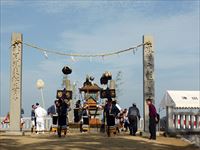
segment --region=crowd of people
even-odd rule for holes
[[[129,131],[131,136],[136,136],[136,134],[138,130],[138,122],[140,119],[140,112],[136,105],[136,103],[134,103],[127,109],[121,109],[116,100],[108,99],[104,107],[102,107],[103,111],[103,116],[102,120],[101,131],[103,132],[107,131],[108,136],[110,136],[109,128],[113,127],[115,126],[118,132],[125,132]],[[68,111],[70,110],[69,103],[64,100],[60,99],[56,100],[55,100],[53,105],[48,108],[47,111],[43,108],[37,103],[34,105],[32,105],[31,116],[32,125],[31,130],[32,134],[35,131],[37,134],[44,133],[45,128],[44,125],[44,120],[47,115],[49,115],[52,117],[52,121],[54,125],[56,125],[57,129],[57,133],[60,138],[63,129],[66,136],[67,125],[68,121]],[[149,127],[150,139],[155,140],[156,140],[156,126],[159,120],[159,117],[155,107],[152,102],[152,99],[147,99],[146,102],[149,108]],[[89,120],[89,115],[85,106],[82,106],[80,100],[78,100],[75,105],[74,114],[74,122],[76,122],[80,123],[80,130],[82,133],[82,127],[83,123],[84,123],[88,124]],[[10,117],[9,112],[8,114],[5,118],[1,123],[9,123],[9,119]],[[23,123],[22,121],[22,125],[23,127]]]
[[[105,118],[106,118],[104,122],[106,123],[107,127],[107,133],[109,137],[110,135],[109,128],[115,126],[116,126],[118,132],[125,131],[123,132],[127,132],[129,129],[130,135],[136,136],[137,128],[138,120],[140,120],[140,113],[138,108],[137,108],[135,103],[128,109],[121,109],[116,102],[116,100],[112,101],[107,100],[104,110],[105,114]]]
[[[108,100],[106,104],[104,109],[106,120],[105,120],[107,124],[108,127],[117,125],[118,131],[118,133],[120,128],[121,130],[126,132],[128,129],[130,133],[130,135],[135,136],[138,129],[138,122],[140,119],[140,112],[135,103],[133,103],[131,107],[129,107],[128,111],[127,109],[121,110],[117,107],[116,106],[116,101],[110,101]],[[160,119],[156,109],[152,101],[152,99],[147,99],[146,102],[149,108],[149,131],[150,135],[149,139],[154,140],[156,140],[156,126]],[[109,137],[109,132],[108,135]]]
[[[101,131],[103,132],[107,131],[108,136],[110,136],[109,128],[111,128],[115,126],[118,132],[123,132],[121,131],[127,132],[127,131],[131,132],[129,134],[135,137],[138,130],[138,122],[140,119],[141,118],[139,109],[138,108],[136,105],[136,103],[134,103],[127,109],[121,109],[117,103],[116,104],[116,100],[108,99],[106,102],[105,106],[103,108],[103,116],[102,120]],[[149,125],[150,139],[152,140],[156,140],[156,126],[159,120],[157,112],[155,107],[152,102],[152,99],[147,99],[146,102],[149,108]],[[89,118],[85,109],[81,106],[81,102],[79,99],[76,103],[76,112],[74,115],[74,122],[81,122],[81,119],[84,123],[84,118]],[[81,109],[82,111],[82,112],[80,111]]]
[[[32,105],[31,117],[32,125],[31,132],[33,133],[35,129],[35,131],[37,134],[44,133],[45,128],[44,127],[44,120],[47,115],[51,116],[53,121],[51,122],[56,125],[57,131],[58,136],[61,137],[62,130],[65,130],[65,133],[63,134],[66,134],[67,124],[67,111],[68,107],[67,103],[63,100],[61,99],[57,99],[59,100],[55,100],[53,105],[48,108],[47,111],[38,104],[40,103],[36,103],[36,105]]]
[[[138,130],[138,122],[140,119],[140,112],[136,105],[136,103],[133,103],[129,108],[121,109],[115,100],[109,99],[111,100],[107,100],[105,105],[103,109],[103,115],[102,122],[101,131],[107,131],[108,136],[110,136],[109,128],[114,126],[116,127],[118,132],[125,132],[129,131],[130,136],[131,135],[135,137]],[[67,128],[68,118],[67,114],[69,107],[67,103],[63,100],[59,99],[60,100],[55,100],[53,105],[48,108],[47,113],[49,115],[51,116],[53,120],[53,124],[57,124],[57,133],[60,138],[61,136],[62,130],[65,130],[64,134],[66,134],[66,130],[65,129]],[[33,127],[31,131],[33,132],[33,128],[36,127],[36,132],[39,133],[44,131],[44,121],[43,117],[47,114],[45,113],[41,112],[44,111],[38,103],[35,105],[37,106],[33,105],[32,106],[31,118]],[[156,125],[158,121],[156,108],[155,107],[152,102],[152,99],[147,99],[146,102],[149,107],[149,125],[150,139],[155,140],[156,138]],[[83,132],[82,127],[83,123],[88,124],[89,120],[89,115],[86,109],[81,105],[81,101],[79,100],[78,100],[75,105],[74,122],[79,122],[80,124],[80,131]],[[106,129],[104,128],[107,127]]]

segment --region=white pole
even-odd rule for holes
[[[192,116],[188,115],[188,128],[191,129],[191,117]]]
[[[173,128],[175,128],[175,121],[176,123],[175,118],[175,114],[173,114]]]
[[[183,118],[183,127],[185,130],[186,126],[186,115],[184,113]]]
[[[180,129],[180,125],[181,121],[180,118],[180,114],[178,114],[178,123],[177,128]]]
[[[199,118],[198,121],[199,122],[198,125],[200,130],[200,116],[197,118]]]
[[[40,87],[42,101],[43,107],[44,108],[45,108],[45,104],[44,99],[42,87],[41,89]]]
[[[193,119],[193,125],[194,123],[193,128],[196,129],[197,127],[196,120],[196,116],[194,114]]]
[[[40,90],[41,94],[42,104],[43,102],[43,108],[45,108],[44,98],[43,94],[43,90],[42,90],[44,87],[44,81],[42,79],[38,79],[36,83],[36,87]]]

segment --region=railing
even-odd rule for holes
[[[31,118],[29,117],[25,117],[23,118],[24,124],[22,130],[25,131],[31,130],[32,123],[31,122]],[[45,130],[48,131],[49,131],[52,124],[52,118],[50,117],[46,117],[45,120]],[[139,122],[138,120],[138,130],[142,131],[144,127],[144,122],[142,117]],[[3,124],[0,124],[0,130],[3,131],[9,130],[9,124],[7,123]],[[2,117],[0,117],[0,121],[1,123],[4,118]]]
[[[24,122],[22,130],[26,131],[27,130],[31,130],[32,125],[31,118],[29,117],[25,117],[24,116],[23,121]],[[52,124],[52,118],[50,117],[46,117],[45,120],[45,125],[44,123],[45,127],[45,130],[50,130],[50,128]],[[0,124],[0,130],[4,131],[9,130],[9,123],[4,123],[6,124]],[[0,121],[1,123],[4,118],[2,117],[0,117]]]
[[[192,113],[186,112],[176,112],[178,113],[173,113],[173,128],[174,128],[178,130],[182,130],[183,129],[185,130],[200,131],[200,115],[198,112],[197,114],[190,112]]]
[[[186,132],[196,133],[196,132],[200,133],[200,113],[188,112],[172,112],[171,115],[168,115],[168,122],[167,126],[168,132],[175,132],[188,133]]]
[[[144,120],[145,119],[141,118],[140,119],[138,122],[138,129],[139,131],[143,131],[144,129]]]

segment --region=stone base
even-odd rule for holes
[[[140,134],[142,137],[149,138],[150,136],[149,132],[141,131]]]
[[[2,135],[7,135],[20,136],[25,136],[25,132],[23,131],[7,131],[1,134]]]
[[[143,138],[144,137],[149,138],[150,137],[150,133],[149,132],[141,131],[140,134]],[[160,136],[160,132],[156,132],[156,136]]]
[[[161,132],[156,132],[156,136],[160,136],[161,134]]]

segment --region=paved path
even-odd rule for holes
[[[55,135],[47,133],[39,135],[29,133],[24,136],[11,136],[4,134],[0,133],[0,149],[3,150],[40,150],[48,150],[52,149],[59,150],[110,150],[165,150],[197,150],[198,148],[178,138],[174,138],[158,137],[156,141],[149,140],[149,139],[138,136],[134,137],[127,134],[119,134],[116,136],[108,137],[104,134],[100,133],[70,133],[65,137],[59,138]]]

